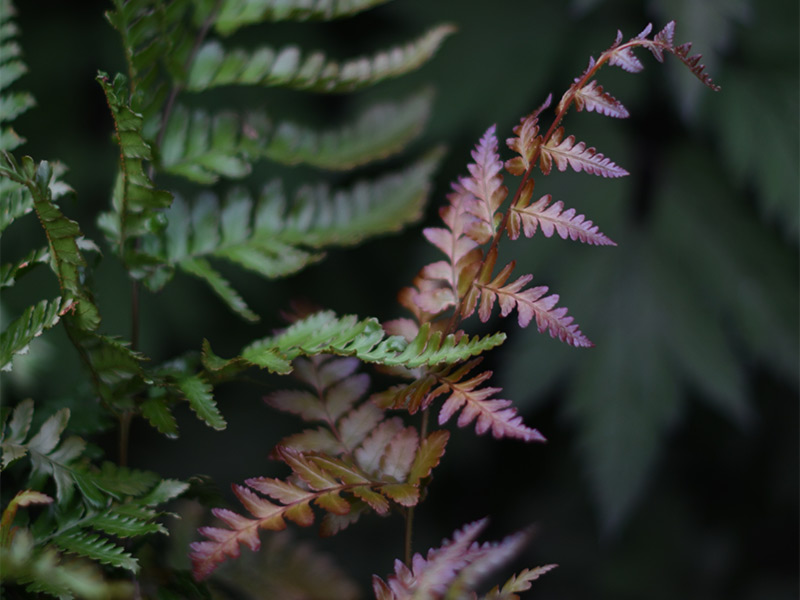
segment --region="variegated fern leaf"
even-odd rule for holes
[[[273,457],[287,464],[293,473],[286,479],[260,477],[248,479],[244,485],[233,485],[234,493],[253,517],[246,517],[227,509],[214,509],[214,513],[227,527],[204,527],[199,530],[208,540],[192,544],[192,559],[195,577],[205,579],[224,559],[238,557],[240,543],[254,550],[260,547],[259,529],[282,530],[288,520],[302,526],[312,525],[315,520],[312,503],[325,511],[321,526],[322,535],[331,535],[353,523],[367,510],[386,516],[393,506],[401,509],[415,506],[420,501],[420,485],[428,478],[443,454],[449,435],[446,431],[435,431],[421,439],[415,427],[406,427],[399,417],[387,418],[383,411],[371,402],[362,400],[370,383],[367,375],[354,373],[359,364],[358,359],[318,356],[309,359],[297,358],[294,375],[310,389],[275,392],[266,398],[268,404],[278,409],[294,413],[309,422],[321,423],[320,427],[289,436],[276,445]]]

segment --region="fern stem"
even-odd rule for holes
[[[410,569],[412,560],[412,548],[413,528],[415,508],[412,506],[407,509],[406,513],[405,524],[404,547],[404,562]]]

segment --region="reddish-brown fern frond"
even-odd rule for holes
[[[540,161],[540,168],[545,175],[549,174],[554,162],[559,171],[565,171],[568,165],[578,172],[583,171],[587,173],[613,178],[625,176],[629,174],[626,170],[618,166],[602,154],[597,152],[595,148],[586,146],[584,142],[575,143],[575,138],[572,134],[564,139],[564,128],[558,128],[546,142],[541,146]]]

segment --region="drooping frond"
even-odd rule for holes
[[[93,330],[99,325],[100,317],[90,291],[83,280],[82,271],[86,264],[79,247],[79,241],[83,236],[77,223],[67,218],[54,203],[51,185],[53,178],[53,170],[47,161],[41,161],[37,166],[29,156],[24,157],[19,164],[11,154],[4,151],[0,155],[0,174],[26,187],[32,199],[34,209],[47,237],[50,256],[50,265],[57,277],[65,303],[74,303],[72,314],[73,321],[80,329]]]
[[[585,110],[589,112],[595,111],[606,116],[618,118],[625,118],[629,117],[629,113],[625,107],[615,98],[604,91],[602,86],[598,84],[596,80],[592,80],[590,83],[575,91],[574,98],[575,107],[579,111]]]
[[[153,157],[151,148],[142,135],[143,117],[131,109],[124,75],[117,75],[111,83],[107,75],[101,72],[96,76],[105,94],[115,125],[117,143],[120,148],[119,172],[112,199],[112,211],[101,215],[99,223],[109,241],[129,267],[134,269],[144,261],[150,262],[133,243],[134,239],[163,228],[164,209],[168,208],[172,200],[172,194],[156,188],[144,169],[143,161],[151,161]]]
[[[450,25],[441,25],[430,30],[415,41],[380,52],[370,57],[362,57],[341,62],[329,59],[320,51],[304,54],[297,46],[289,45],[278,51],[266,46],[252,52],[241,49],[226,49],[219,41],[208,41],[201,46],[189,71],[187,83],[188,90],[201,90],[224,85],[257,85],[285,87],[320,92],[348,92],[373,85],[385,79],[397,77],[419,68],[433,56],[443,42],[455,29]]]
[[[498,542],[480,544],[475,540],[488,523],[485,519],[467,525],[454,533],[452,540],[445,540],[440,547],[429,550],[425,558],[420,554],[414,554],[410,566],[395,560],[395,572],[385,580],[373,575],[373,590],[377,600],[420,600],[434,598],[475,598],[475,587],[488,573],[507,562],[519,552],[527,537],[524,533],[511,535]]]
[[[16,40],[18,29],[13,19],[16,14],[16,9],[10,0],[0,0],[0,150],[12,151],[26,141],[16,133],[9,125],[15,118],[35,105],[35,100],[30,93],[22,91],[10,92],[8,89],[16,80],[27,72],[27,68],[20,58],[22,51]]]
[[[59,297],[51,301],[43,300],[36,304],[27,308],[20,317],[9,323],[0,335],[0,371],[10,371],[12,367],[13,355],[25,353],[33,339],[58,323],[65,311],[69,311],[73,305],[69,304],[63,307]]]
[[[576,213],[575,209],[565,209],[562,200],[551,204],[552,198],[548,193],[532,204],[531,201],[533,186],[529,185],[512,207],[507,224],[508,235],[513,240],[518,238],[521,232],[528,238],[532,237],[540,227],[545,237],[551,237],[555,232],[563,239],[568,239],[576,240],[593,245],[616,245],[613,241],[603,234],[593,222],[586,219],[584,215]]]
[[[340,519],[331,523],[323,519],[322,534],[331,534],[361,514],[367,507],[380,515],[386,515],[393,503],[405,507],[416,505],[420,496],[419,483],[439,461],[447,440],[447,432],[433,432],[421,445],[414,427],[403,427],[397,418],[373,429],[368,436],[363,432],[363,441],[354,448],[345,450],[340,457],[322,453],[301,451],[280,444],[273,454],[291,468],[293,476],[284,480],[264,477],[248,479],[245,486],[235,485],[233,491],[253,518],[245,517],[226,509],[214,509],[213,513],[228,527],[204,527],[199,530],[208,540],[193,543],[190,555],[196,579],[204,579],[228,557],[235,558],[239,555],[239,545],[243,543],[255,551],[260,548],[259,529],[280,530],[286,527],[286,519],[302,526],[311,526],[315,519],[312,503],[334,517],[350,517],[349,521]],[[333,424],[333,431],[340,434],[339,425]]]
[[[264,22],[320,20],[327,21],[351,16],[389,1],[390,0],[351,0],[345,1],[311,0],[224,0],[214,21],[215,29],[222,35],[228,35],[244,26]]]
[[[629,174],[626,170],[618,166],[602,154],[597,152],[595,148],[586,146],[584,142],[575,143],[575,138],[572,134],[564,139],[564,127],[559,127],[540,149],[540,168],[545,175],[549,174],[554,162],[559,171],[565,171],[568,165],[577,172],[584,171],[590,174],[594,174],[613,178],[625,176]]]

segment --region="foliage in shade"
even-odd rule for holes
[[[214,27],[221,35],[228,35],[244,26],[266,21],[275,22],[286,20],[302,21],[311,20],[331,20],[351,16],[389,1],[389,0],[276,0],[224,0],[214,20]]]
[[[16,15],[16,10],[10,0],[0,0],[0,151],[12,151],[25,141],[13,128],[7,125],[18,116],[35,106],[35,100],[29,92],[21,91],[8,92],[8,87],[27,72],[27,68],[20,58],[22,50],[16,40],[18,29],[12,18]]]
[[[188,74],[187,86],[188,90],[198,90],[227,85],[260,85],[272,87],[285,87],[317,92],[349,92],[373,85],[385,79],[401,76],[420,67],[432,57],[446,38],[455,31],[453,25],[440,25],[430,30],[413,42],[381,51],[370,57],[360,57],[341,62],[329,59],[323,52],[317,51],[305,54],[296,46],[290,45],[278,50],[265,46],[251,52],[240,49],[226,49],[219,41],[208,41],[200,48]]]

